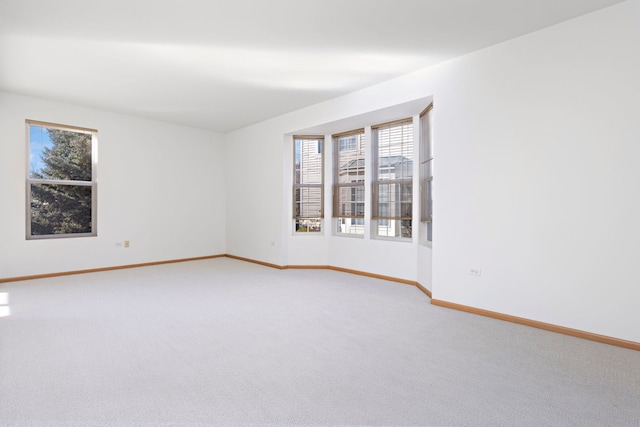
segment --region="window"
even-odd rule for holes
[[[364,131],[362,130],[357,132],[361,133],[358,135],[343,136],[338,138],[338,151],[342,152],[349,151],[353,151],[358,150],[360,140],[364,137]],[[334,138],[336,137],[334,134]]]
[[[428,243],[432,241],[432,222],[433,205],[432,201],[433,161],[433,122],[432,116],[433,104],[430,104],[420,115],[420,187],[421,192],[420,196],[421,204],[421,221],[426,224],[426,239]]]
[[[26,238],[30,239],[63,237],[96,236],[97,190],[96,168],[97,160],[97,134],[96,130],[26,120],[28,161],[26,185],[27,189],[27,205]]]
[[[375,222],[375,235],[383,237],[412,238],[412,212],[413,150],[413,129],[412,118],[372,127],[372,139],[374,154],[374,173],[372,190],[373,202],[373,218]]]
[[[324,137],[310,136],[294,136],[294,189],[293,202],[294,230],[299,233],[306,232],[318,232],[322,231],[323,205],[323,148]]]
[[[337,221],[336,233],[348,235],[364,235],[364,211],[365,151],[364,128],[354,131],[333,135],[334,145],[334,161],[333,216]]]

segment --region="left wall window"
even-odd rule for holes
[[[27,143],[26,212],[26,239],[97,236],[97,130],[28,120],[26,124]]]

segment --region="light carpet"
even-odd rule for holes
[[[0,292],[9,293],[11,316],[0,318],[0,426],[163,426],[308,425],[527,426],[640,426],[640,352],[606,345],[430,305],[427,297],[413,286],[327,270],[278,270],[227,258],[0,284]]]

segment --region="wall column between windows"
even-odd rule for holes
[[[412,243],[416,244],[419,242],[420,228],[421,224],[420,217],[420,155],[420,119],[419,115],[415,115],[412,117],[413,131],[413,158],[414,160],[412,166],[413,166],[412,189]]]
[[[371,239],[372,233],[372,184],[372,175],[373,167],[372,158],[373,160],[372,151],[372,133],[371,126],[366,126],[364,129],[365,147],[366,147],[364,155],[365,167],[365,182],[364,191],[365,195],[364,216],[364,221],[365,225],[364,230],[364,239],[367,240]]]
[[[334,232],[333,205],[333,154],[333,140],[331,134],[325,134],[323,151],[324,165],[324,214],[322,235],[326,238],[330,237]]]

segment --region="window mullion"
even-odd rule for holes
[[[46,179],[40,179],[28,178],[29,183],[34,184],[62,185],[77,186],[92,186],[94,183],[91,181],[62,180]]]

